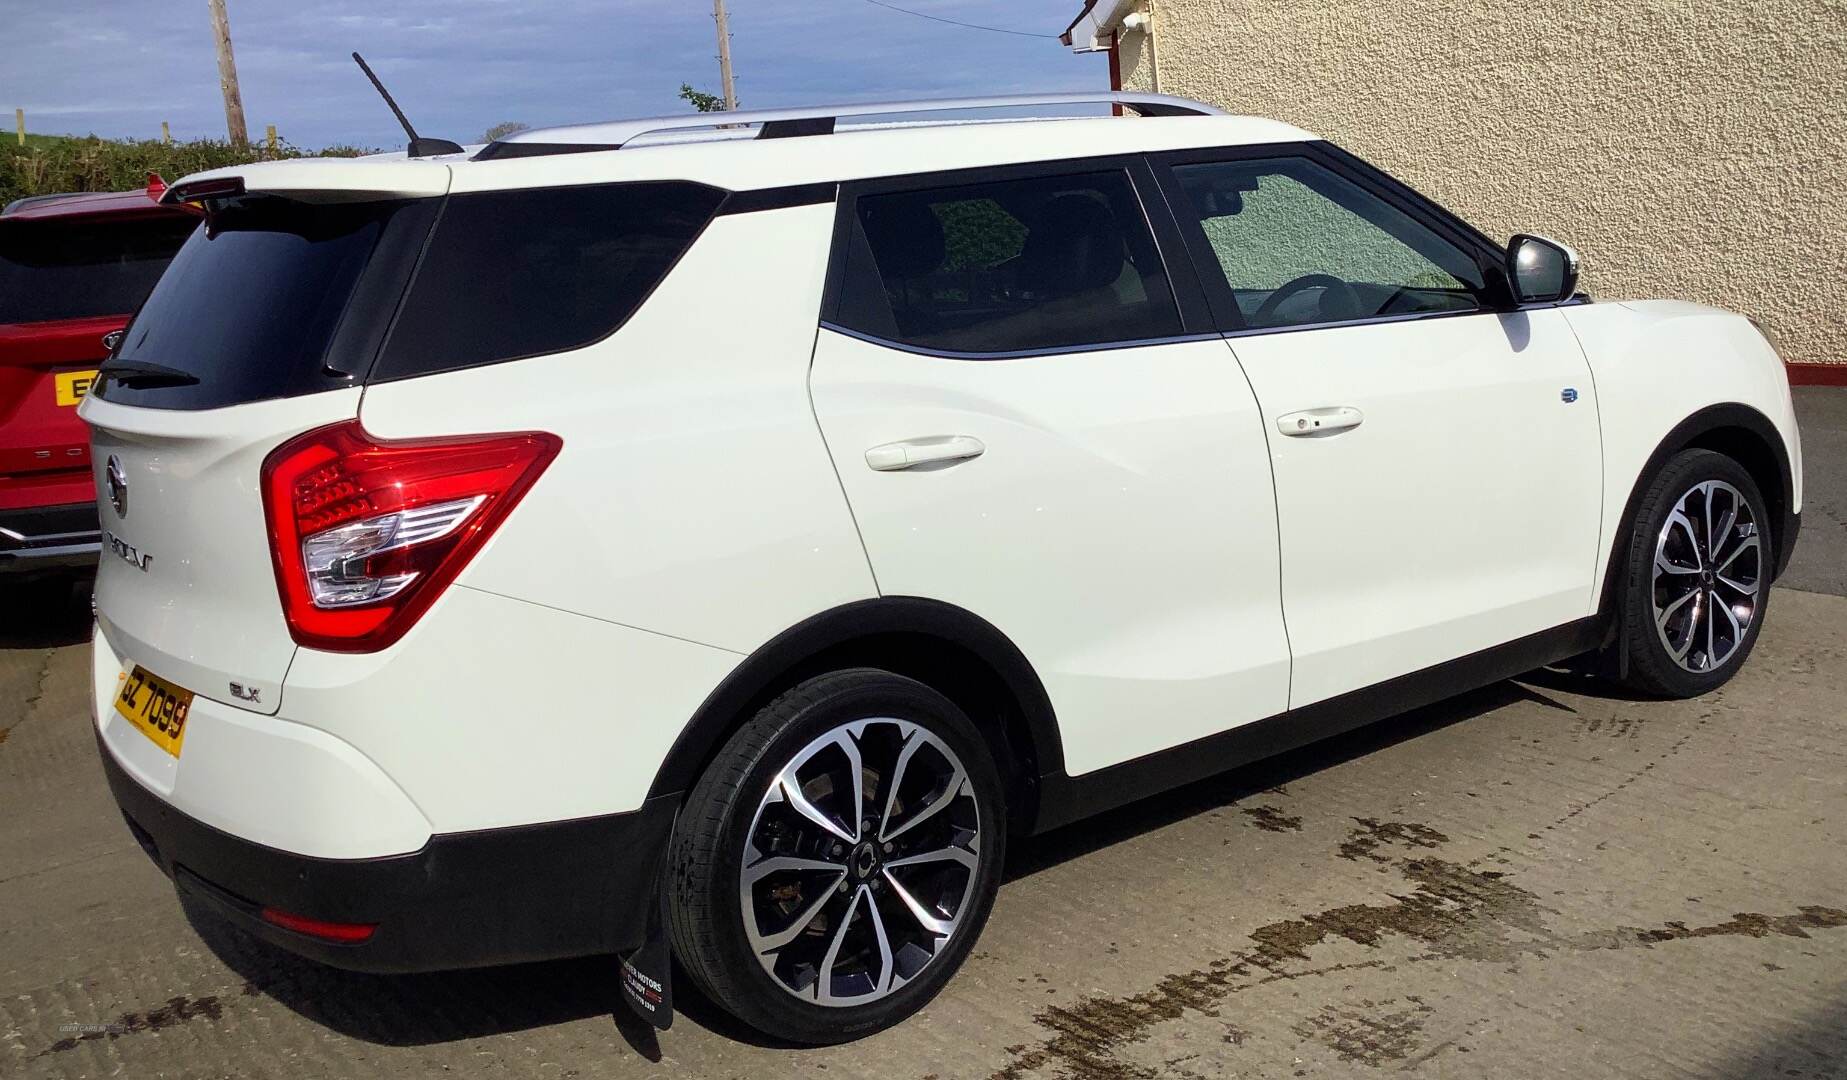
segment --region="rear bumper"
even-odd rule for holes
[[[101,545],[97,507],[91,502],[39,508],[0,510],[0,577],[71,568],[94,568]]]
[[[137,840],[179,889],[248,932],[289,951],[340,969],[386,973],[436,971],[627,951],[642,943],[654,873],[668,841],[675,807],[672,797],[652,800],[635,812],[540,825],[436,835],[418,852],[374,859],[326,859],[296,855],[241,839],[181,813],[129,775],[99,738],[100,755],[109,785]],[[360,944],[336,944],[270,924],[259,913],[266,907],[329,922],[377,925],[370,939]]]

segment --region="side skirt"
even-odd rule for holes
[[[1383,719],[1595,649],[1600,645],[1602,620],[1588,617],[1412,673],[1076,777],[1059,772],[1042,776],[1040,810],[1032,832],[1043,832],[1128,803],[1347,732]]]

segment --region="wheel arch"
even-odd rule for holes
[[[1625,565],[1624,549],[1632,533],[1642,497],[1649,483],[1672,456],[1688,449],[1709,449],[1733,458],[1752,475],[1766,501],[1768,514],[1775,527],[1771,580],[1781,576],[1793,551],[1797,520],[1794,505],[1794,478],[1788,448],[1774,423],[1758,409],[1739,403],[1723,403],[1702,408],[1676,425],[1657,445],[1633,480],[1617,530],[1613,532],[1598,607],[1608,640],[1614,633]]]
[[[710,693],[680,733],[658,771],[649,798],[688,792],[727,738],[762,707],[785,690],[814,675],[850,667],[876,667],[923,682],[957,703],[983,733],[1007,786],[1010,829],[1030,832],[1038,814],[1039,777],[1063,770],[1062,744],[1049,698],[1030,664],[1009,638],[987,621],[955,605],[918,597],[883,597],[846,604],[817,614],[780,633],[751,654]]]

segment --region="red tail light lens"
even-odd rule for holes
[[[262,467],[262,486],[273,559],[285,617],[297,644],[330,651],[371,653],[400,639],[469,562],[562,448],[559,437],[541,432],[400,441],[375,440],[354,420],[307,432],[272,451]]]

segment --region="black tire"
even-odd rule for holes
[[[1674,455],[1647,484],[1626,547],[1619,632],[1626,661],[1625,684],[1642,693],[1669,698],[1689,698],[1712,691],[1729,680],[1749,657],[1767,612],[1775,547],[1772,526],[1761,491],[1747,470],[1730,457],[1710,450],[1690,449]],[[1755,551],[1741,552],[1740,560],[1753,559],[1757,590],[1741,632],[1727,639],[1730,621],[1718,622],[1718,644],[1707,654],[1696,626],[1687,636],[1687,659],[1693,669],[1677,660],[1664,636],[1675,638],[1675,630],[1698,611],[1676,613],[1667,631],[1657,629],[1657,598],[1674,596],[1682,575],[1665,575],[1658,586],[1655,573],[1658,542],[1682,497],[1695,498],[1691,506],[1704,506],[1694,489],[1710,482],[1731,486],[1746,504],[1758,538]],[[1737,612],[1744,593],[1712,585],[1709,569],[1692,576],[1692,592],[1706,591],[1705,601],[1716,595],[1728,598],[1725,608]],[[1743,542],[1737,524],[1721,536],[1720,561]],[[1718,533],[1733,496],[1722,491],[1714,498],[1718,519],[1711,528]],[[1670,543],[1684,549],[1689,542],[1700,543],[1693,534],[1678,530]],[[1717,663],[1709,662],[1727,643],[1731,646]],[[1690,555],[1670,559],[1678,565],[1696,560]],[[1730,566],[1742,575],[1741,562]],[[1724,615],[1715,604],[1708,610]],[[1708,666],[1699,670],[1702,655]],[[1695,533],[1704,529],[1696,519]]]
[[[712,1001],[758,1030],[788,1042],[816,1045],[849,1041],[899,1022],[927,1004],[963,963],[986,921],[998,886],[1006,836],[1004,791],[984,740],[960,709],[927,685],[880,670],[861,668],[810,678],[769,703],[727,741],[695,785],[678,819],[671,854],[670,930],[673,947],[685,972]],[[791,801],[770,793],[785,768],[802,759],[829,781],[812,804],[838,827],[854,797],[832,779],[853,774],[840,748],[811,748],[845,724],[873,720],[850,738],[861,761],[861,820],[892,810],[891,823],[907,833],[881,845],[885,825],[854,824],[853,847],[797,814]],[[814,999],[828,970],[828,988],[855,990],[863,984],[836,982],[825,962],[812,964],[813,950],[836,935],[843,942],[888,942],[892,947],[878,970],[893,988],[868,975],[868,994],[885,993],[864,1003],[823,1005]],[[746,916],[743,880],[747,850],[764,855],[757,843],[775,844],[775,853],[807,857],[815,846],[846,850],[843,873],[795,871],[751,885],[753,910]],[[954,926],[945,936],[929,935],[901,904],[893,884],[902,881],[913,896],[924,896],[918,872],[953,895],[944,905]],[[950,830],[940,848],[958,847],[958,859],[925,867],[882,864],[938,841],[939,829]],[[781,934],[797,933],[788,945],[765,951],[775,971],[758,960],[744,919],[761,935],[766,911]],[[899,775],[900,799],[888,804],[886,780]],[[954,753],[952,758],[915,733],[920,728]],[[908,766],[894,755],[916,739]],[[797,773],[805,797],[818,784]],[[892,977],[906,964],[913,967],[907,982]],[[805,973],[811,978],[806,992],[795,988]],[[928,793],[916,793],[915,783],[935,784]],[[856,863],[860,855],[873,861],[870,871]],[[970,814],[978,824],[968,839]],[[942,807],[926,813],[918,804]]]

